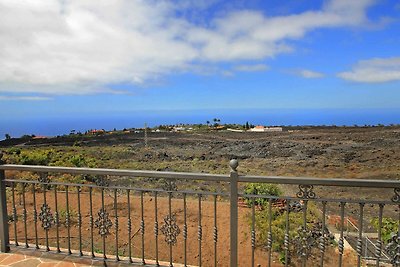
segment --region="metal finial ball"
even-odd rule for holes
[[[233,159],[231,160],[230,160],[229,164],[232,170],[235,171],[236,171],[237,168],[239,164],[237,159]]]

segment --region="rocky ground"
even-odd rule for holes
[[[25,140],[15,139],[0,142],[0,150],[6,151],[4,159],[9,163],[15,163],[15,149],[21,149],[21,155],[25,152],[51,152],[53,159],[64,154],[65,159],[78,154],[95,162],[97,167],[197,172],[229,174],[228,161],[236,157],[239,161],[239,173],[245,175],[274,175],[300,177],[341,178],[398,180],[400,176],[400,127],[300,127],[298,128],[285,128],[283,132],[270,133],[204,132],[180,133],[148,133],[148,147],[145,147],[144,133],[95,136],[72,136],[44,139]],[[367,189],[335,187],[314,187],[317,197],[342,199],[389,200],[394,194],[393,189],[371,188]],[[224,191],[228,190],[228,185],[220,183],[185,181],[177,184],[178,189]],[[379,210],[379,205],[366,205],[364,209],[364,231],[371,232],[375,231],[371,224],[371,219],[376,218]],[[344,215],[358,225],[360,207],[358,203],[352,204],[347,203]],[[327,207],[331,226],[334,227],[340,219],[337,215],[341,212],[338,203],[330,203]],[[399,211],[398,205],[386,205],[382,216],[397,218]],[[294,186],[280,185],[285,195],[294,196],[299,189]],[[159,187],[158,182],[138,179],[134,185],[140,187],[151,186]],[[122,182],[108,177],[110,182]]]
[[[53,154],[57,153],[80,153],[89,158],[97,159],[98,167],[180,171],[221,173],[225,174],[229,172],[228,161],[236,157],[239,161],[238,171],[242,174],[295,176],[303,176],[327,178],[339,177],[346,178],[391,179],[400,179],[400,127],[309,127],[285,128],[283,132],[269,133],[258,133],[246,132],[242,133],[222,131],[213,132],[174,133],[170,132],[149,133],[147,149],[144,145],[144,133],[95,136],[71,136],[43,139],[26,140],[20,139],[5,140],[0,142],[0,148],[6,151],[12,147],[17,147],[23,150],[37,150],[51,149]]]

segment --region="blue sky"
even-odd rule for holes
[[[95,114],[131,112],[146,110],[174,111],[178,110],[261,109],[325,109],[400,109],[400,5],[398,1],[348,0],[313,1],[222,0],[138,1],[22,1],[0,0],[0,116],[8,119],[77,116],[91,116]]]

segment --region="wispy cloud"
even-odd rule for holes
[[[395,81],[400,81],[400,57],[393,57],[391,58],[375,58],[367,60],[362,60],[356,63],[353,67],[351,71],[343,72],[337,74],[337,76],[341,78],[349,81],[365,83],[381,83]]]
[[[302,77],[309,79],[321,78],[325,76],[323,73],[310,70],[306,69],[301,69],[303,70],[299,70],[295,71],[296,74]]]
[[[182,9],[195,8],[207,9],[210,4],[193,4],[198,1],[186,1],[185,5],[164,1],[136,1],[122,0],[111,4],[107,1],[27,1],[22,5],[17,1],[0,0],[0,59],[0,92],[33,92],[49,94],[85,94],[111,91],[104,85],[120,83],[142,84],[172,72],[192,70],[194,65],[208,65],[223,62],[240,62],[240,60],[260,60],[296,49],[288,41],[302,38],[310,31],[321,28],[350,27],[364,25],[368,20],[365,10],[374,2],[370,0],[349,1],[345,0],[332,0],[324,4],[320,9],[284,16],[269,17],[260,12],[252,10],[227,11],[226,15],[212,18],[205,24],[197,24],[184,16],[176,16]]]
[[[0,101],[46,101],[51,100],[53,99],[49,97],[31,96],[0,96]]]
[[[235,71],[246,72],[257,72],[266,71],[270,68],[266,65],[264,64],[255,64],[253,65],[238,65],[233,67],[233,68]]]

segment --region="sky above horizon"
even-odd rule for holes
[[[314,109],[400,109],[400,2],[387,0],[359,0],[355,1],[341,0],[319,1],[297,0],[280,1],[276,0],[179,0],[173,1],[137,0],[101,1],[37,0],[28,1],[0,0],[0,116],[9,118],[61,116],[76,115],[81,116],[117,112],[132,112],[142,110],[161,110],[165,111],[217,109]]]

